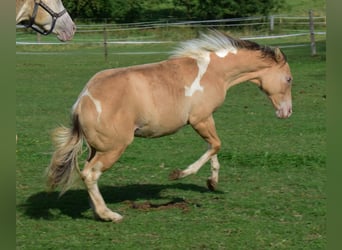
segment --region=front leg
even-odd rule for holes
[[[188,175],[197,173],[202,166],[211,158],[211,166],[212,176],[208,179],[207,183],[209,190],[214,190],[218,182],[219,163],[217,158],[217,154],[220,149],[221,145],[220,139],[218,137],[216,131],[214,120],[211,115],[210,117],[195,124],[191,124],[195,130],[209,145],[208,149],[197,161],[190,165],[184,170],[176,170],[171,173],[169,177],[173,180],[186,177]]]

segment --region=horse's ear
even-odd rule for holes
[[[284,56],[280,49],[277,47],[274,49],[275,54],[275,58],[277,62],[280,62],[284,60]]]

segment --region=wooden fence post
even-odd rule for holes
[[[274,15],[270,16],[270,31],[274,31],[274,16],[272,16]]]
[[[104,51],[105,61],[107,62],[108,57],[108,53],[107,40],[107,31],[105,26],[104,29]]]
[[[311,9],[309,12],[309,20],[310,32],[311,48],[311,55],[314,56],[316,55],[316,47],[315,38],[314,27],[313,12]]]
[[[41,34],[37,32],[37,42],[40,43],[41,41]]]

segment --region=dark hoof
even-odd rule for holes
[[[217,182],[212,180],[210,177],[207,181],[207,186],[209,190],[214,191],[216,190]]]
[[[169,180],[176,180],[180,178],[181,178],[181,172],[183,172],[179,169],[172,171],[169,175]]]

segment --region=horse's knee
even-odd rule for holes
[[[217,152],[219,152],[221,148],[221,142],[219,141],[215,143],[214,142],[211,146],[211,150],[212,149],[214,153],[212,154],[217,154]]]

